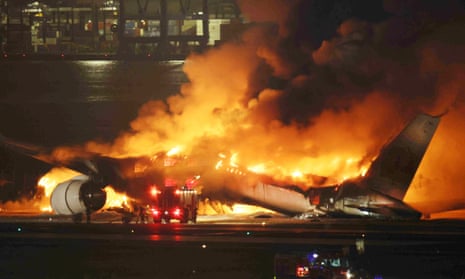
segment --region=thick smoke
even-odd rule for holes
[[[217,154],[223,152],[238,154],[238,163],[269,175],[278,180],[297,184],[304,188],[319,183],[313,179],[314,175],[328,177],[328,181],[338,181],[363,173],[382,146],[419,112],[446,114],[405,200],[419,203],[451,200],[450,192],[457,201],[465,200],[465,178],[461,171],[465,161],[461,147],[464,143],[464,83],[465,41],[460,34],[465,26],[463,5],[455,1],[442,1],[440,6],[434,1],[384,1],[361,1],[357,4],[347,1],[252,1],[240,0],[239,5],[251,23],[239,42],[228,42],[203,54],[192,54],[185,62],[184,70],[190,82],[183,85],[179,93],[167,99],[149,102],[140,109],[139,116],[131,124],[131,130],[123,133],[111,144],[93,142],[86,144],[85,149],[116,157],[134,156],[152,154],[179,146],[187,154],[195,154],[215,161]],[[360,2],[376,9],[369,14],[362,13],[364,6]],[[65,154],[76,149],[60,148],[55,154]],[[420,209],[428,211],[434,208],[423,203]],[[451,205],[446,202],[442,209]]]

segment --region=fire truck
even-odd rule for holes
[[[152,201],[149,213],[150,213],[154,223],[169,223],[173,220],[177,220],[181,223],[195,223],[197,219],[197,212],[199,201],[199,194],[196,189],[188,188],[187,186],[179,187],[173,186],[160,188],[153,186],[151,190]]]
[[[123,222],[128,223],[135,219],[137,223],[147,223],[152,221],[155,223],[169,223],[172,221],[177,221],[181,223],[195,223],[197,219],[197,213],[201,187],[199,184],[200,175],[195,175],[195,171],[189,172],[192,167],[191,162],[183,157],[169,156],[162,154],[154,160],[142,160],[138,162],[136,174],[140,180],[138,186],[147,190],[143,192],[143,196],[137,199],[137,204],[133,204],[131,209],[127,214],[123,215]],[[164,176],[162,177],[153,176],[153,173],[159,173],[162,168]]]

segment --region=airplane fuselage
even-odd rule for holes
[[[311,205],[321,214],[333,216],[350,216],[388,218],[399,218],[416,219],[420,218],[421,214],[403,202],[378,192],[367,186],[362,183],[349,183],[341,185],[309,190],[308,197]]]

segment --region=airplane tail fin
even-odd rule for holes
[[[370,188],[396,199],[401,200],[403,199],[432,138],[440,121],[440,116],[436,117],[424,114],[419,114],[416,118],[407,125],[401,133],[382,149],[378,157],[372,164],[366,176],[366,181]]]

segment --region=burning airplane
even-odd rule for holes
[[[90,214],[100,209],[105,205],[107,196],[104,187],[108,185],[117,185],[122,182],[128,189],[137,189],[143,193],[147,192],[150,185],[172,186],[175,180],[168,181],[166,177],[196,177],[185,184],[196,182],[201,177],[207,183],[219,184],[239,200],[246,200],[260,206],[292,215],[303,214],[339,216],[366,216],[396,218],[419,218],[422,214],[402,201],[428,146],[438,126],[440,118],[420,113],[394,140],[384,147],[365,175],[338,185],[318,187],[308,186],[305,192],[293,189],[286,185],[275,185],[267,183],[258,175],[246,170],[241,170],[231,157],[226,164],[224,156],[215,164],[184,157],[174,157],[164,153],[150,158],[115,159],[92,155],[74,158],[60,165],[86,174],[77,175],[58,184],[51,194],[50,205],[57,214],[70,215]],[[57,164],[40,154],[32,154],[30,150],[4,138],[3,143],[6,147],[48,163],[53,167]]]
[[[205,195],[235,200],[243,199],[293,214],[307,211],[330,215],[347,214],[375,216],[391,215],[418,217],[418,211],[429,213],[463,206],[465,198],[462,167],[465,163],[462,149],[465,108],[463,100],[464,76],[463,38],[457,35],[463,28],[463,8],[454,5],[428,6],[418,10],[415,4],[397,5],[384,1],[389,16],[376,22],[348,16],[339,19],[331,10],[327,16],[314,12],[310,18],[303,10],[316,11],[321,1],[269,1],[237,1],[252,23],[237,41],[224,43],[201,54],[191,54],[182,66],[188,80],[177,93],[164,100],[150,100],[140,108],[138,117],[112,142],[91,141],[75,146],[67,146],[45,151],[40,157],[53,165],[70,167],[89,178],[69,184],[86,186],[86,197],[103,196],[104,183],[130,195],[142,195],[148,180],[160,184],[166,175],[185,177],[200,175]],[[448,111],[442,118],[437,133],[421,164],[421,157],[432,135],[419,133],[417,148],[408,132],[387,146],[385,141],[397,133],[419,111],[436,116]],[[181,163],[165,169],[158,162],[174,148],[186,154]],[[406,129],[431,122],[431,134],[436,129],[438,118],[423,115],[413,121]],[[319,28],[319,21],[335,19],[333,28],[319,38],[312,37]],[[412,203],[423,205],[410,211]]]
[[[262,206],[286,213],[319,216],[368,216],[386,218],[419,218],[422,214],[403,201],[406,193],[428,146],[438,126],[440,118],[421,114],[411,121],[400,134],[381,150],[379,156],[375,159],[367,173],[337,185],[318,187],[308,187],[307,191],[296,191],[288,186],[292,185],[275,185],[261,181],[259,177],[252,178],[230,167],[225,170],[231,174],[228,179],[234,176],[235,183],[234,190],[245,198]]]

